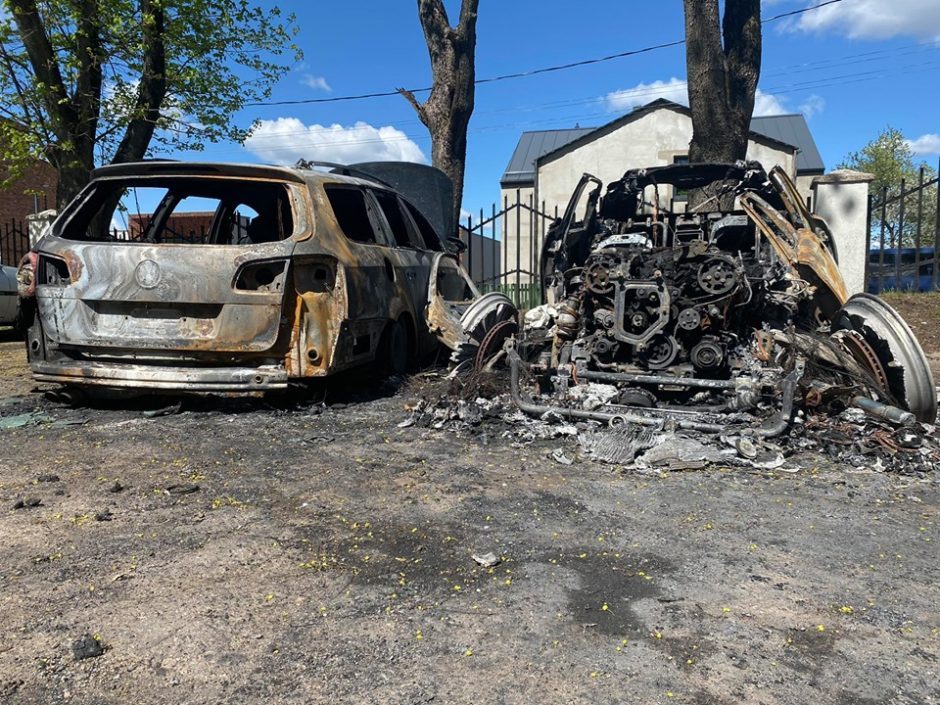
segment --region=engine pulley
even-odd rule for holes
[[[713,257],[700,266],[697,276],[697,281],[700,288],[705,292],[712,295],[719,295],[726,294],[733,290],[737,282],[737,277],[734,264],[730,258],[718,257]]]

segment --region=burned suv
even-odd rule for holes
[[[162,162],[144,162],[97,169],[90,184],[67,206],[20,270],[21,296],[36,311],[27,341],[29,361],[36,380],[86,387],[236,394],[251,394],[286,388],[289,382],[325,376],[358,365],[378,362],[387,372],[399,372],[437,349],[441,342],[455,349],[462,341],[460,317],[479,294],[453,255],[446,252],[441,234],[455,232],[444,216],[451,203],[444,174],[423,165],[385,163],[325,170],[244,165]]]

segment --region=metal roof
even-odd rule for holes
[[[590,128],[573,128],[567,129],[534,131],[522,133],[508,165],[500,181],[501,185],[510,186],[519,183],[530,182],[534,180],[535,167],[535,159],[575,140],[582,136],[594,131],[595,127]]]
[[[801,114],[788,114],[753,117],[751,123],[751,130],[777,140],[797,147],[797,175],[810,174],[822,174],[825,170],[825,166],[808,126],[805,117]]]
[[[534,182],[536,160],[575,141],[592,141],[587,136],[596,131],[599,138],[601,128],[614,126],[628,118],[637,116],[637,112],[664,107],[688,112],[689,108],[661,99],[640,108],[600,128],[577,128],[523,132],[500,181],[501,186],[510,187]],[[751,124],[751,131],[769,139],[796,148],[797,152],[797,174],[824,174],[825,168],[803,114],[753,117]]]

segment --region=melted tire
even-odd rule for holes
[[[938,407],[935,384],[927,358],[916,337],[903,319],[891,306],[875,295],[860,293],[851,297],[836,317],[844,327],[849,327],[861,335],[878,357],[887,374],[888,384],[887,392],[902,407],[912,412],[919,421],[926,423],[935,423]]]

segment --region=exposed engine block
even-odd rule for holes
[[[688,218],[671,229],[680,233],[674,246],[652,247],[653,237],[642,230],[619,236],[610,234],[620,223],[606,222],[582,268],[567,281],[567,290],[577,292],[563,303],[559,320],[559,336],[571,341],[570,358],[561,362],[587,363],[595,369],[625,371],[658,371],[667,369],[705,377],[726,376],[731,369],[740,369],[745,361],[738,359],[763,323],[753,315],[756,306],[765,322],[769,308],[777,310],[786,321],[790,313],[780,297],[770,295],[775,281],[787,286],[774,260],[755,251],[753,226],[749,228],[745,218],[710,216]],[[718,242],[734,243],[730,250],[723,248]]]

